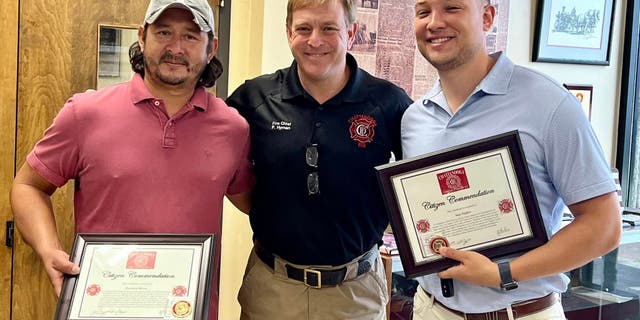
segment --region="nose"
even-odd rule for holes
[[[307,44],[312,47],[319,47],[322,43],[322,30],[315,28],[314,28],[309,36],[307,40]]]
[[[442,13],[437,10],[433,10],[429,16],[429,18],[427,24],[427,28],[431,30],[443,28],[445,24],[444,19],[444,17],[443,13]]]
[[[166,47],[172,54],[181,53],[183,49],[183,42],[182,44],[183,39],[180,37],[176,37],[174,36],[168,43]]]

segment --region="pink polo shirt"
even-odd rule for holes
[[[168,117],[162,100],[155,99],[146,88],[140,75],[136,74],[131,81],[92,92],[78,93],[68,100],[27,159],[28,163],[43,177],[58,187],[62,186],[70,179],[75,179],[74,210],[77,233],[216,233],[216,266],[219,266],[222,204],[223,195],[247,192],[254,182],[248,158],[249,146],[249,128],[245,120],[232,108],[228,108],[222,100],[205,91],[203,87],[197,88],[189,103],[172,117]],[[219,268],[215,270],[210,317],[215,320],[217,313]]]

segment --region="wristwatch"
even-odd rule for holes
[[[498,265],[501,281],[500,287],[504,290],[506,291],[515,289],[518,287],[518,283],[512,278],[509,262],[499,262]]]

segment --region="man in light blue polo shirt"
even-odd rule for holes
[[[615,186],[610,175],[610,168],[602,152],[596,137],[577,100],[569,93],[548,77],[537,72],[515,65],[502,53],[488,55],[483,34],[492,27],[496,9],[486,0],[416,0],[415,32],[419,51],[438,71],[440,80],[431,91],[410,106],[402,119],[402,143],[404,158],[412,157],[518,129],[546,229],[550,239],[548,243],[510,261],[493,261],[478,253],[447,248],[439,250],[443,256],[460,261],[460,265],[418,279],[420,286],[414,302],[414,319],[565,319],[558,295],[567,288],[568,278],[562,274],[614,249],[619,241],[621,229]],[[449,298],[442,296],[439,278],[453,278],[455,295]],[[564,202],[577,218],[566,227],[560,230]]]

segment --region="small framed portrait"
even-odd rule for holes
[[[570,91],[578,100],[581,104],[583,110],[590,121],[591,117],[592,99],[593,87],[592,85],[582,84],[564,84],[562,85]]]
[[[532,56],[534,62],[548,62],[605,65],[609,65],[609,57],[612,25],[614,12],[614,0],[539,0],[538,4]]]

